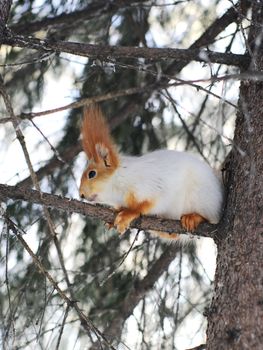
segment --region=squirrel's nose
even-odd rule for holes
[[[80,194],[81,199],[84,199],[85,197],[83,193]]]

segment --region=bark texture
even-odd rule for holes
[[[221,226],[226,235],[218,242],[217,272],[216,272],[214,297],[208,314],[207,349],[212,350],[246,349],[261,350],[263,346],[263,211],[263,124],[262,120],[263,110],[263,82],[243,81],[240,88],[239,111],[237,117],[233,151],[230,158],[229,181],[228,189],[229,193],[224,221]],[[251,70],[263,71],[263,33],[262,29],[263,13],[262,2],[253,2],[252,9],[252,25],[248,42],[248,49],[252,55]]]
[[[43,40],[36,38],[16,35],[10,34],[4,38],[3,43],[7,45],[15,47],[28,48],[44,52],[53,53],[53,52],[62,53],[62,52],[84,57],[95,58],[105,61],[120,58],[141,58],[159,60],[177,59],[186,62],[191,60],[199,62],[225,64],[240,67],[247,67],[249,60],[249,56],[245,54],[244,55],[229,53],[214,52],[203,49],[184,49],[166,48],[115,46],[97,45],[66,41],[58,41],[54,42],[47,39]]]
[[[8,20],[10,10],[12,2],[12,0],[1,0],[0,5],[0,46],[2,43],[2,41],[5,36],[6,24]]]
[[[73,212],[105,221],[105,222],[113,225],[116,214],[115,210],[108,207],[97,204],[95,205],[68,198],[37,191],[21,186],[11,186],[0,184],[0,201],[3,200],[4,202],[9,198],[16,200],[22,200],[42,205],[49,208],[69,212]],[[186,234],[185,228],[183,229],[179,220],[167,219],[154,216],[142,216],[131,223],[131,228],[136,228],[142,230],[151,230],[182,234]],[[208,237],[216,239],[217,235],[217,229],[218,225],[207,223],[202,223],[191,235]]]

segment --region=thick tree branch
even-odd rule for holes
[[[115,210],[99,205],[94,205],[76,200],[46,193],[18,186],[11,186],[0,184],[0,197],[2,201],[6,201],[7,197],[16,200],[22,200],[43,205],[50,208],[69,212],[73,212],[99,219],[111,224],[113,224],[116,214]],[[165,219],[151,216],[143,216],[133,221],[131,228],[137,228],[143,230],[149,230],[164,231],[170,233],[187,234],[181,226],[179,221],[169,219]],[[206,223],[200,225],[196,231],[192,233],[193,235],[216,238],[218,226]]]
[[[63,52],[79,56],[99,59],[106,61],[110,59],[123,58],[144,58],[156,61],[157,60],[161,60],[174,59],[184,61],[195,61],[209,63],[214,63],[230,65],[246,68],[250,63],[250,59],[249,55],[245,54],[244,55],[227,53],[214,52],[202,49],[185,49],[163,48],[128,47],[96,45],[72,42],[45,40],[24,36],[9,34],[3,41],[4,44],[16,47],[28,48],[45,52]]]

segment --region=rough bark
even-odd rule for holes
[[[116,214],[114,210],[101,205],[94,205],[76,200],[33,190],[26,188],[23,186],[11,186],[0,184],[0,201],[6,202],[8,198],[16,200],[22,200],[37,204],[39,204],[52,209],[60,210],[72,213],[77,213],[102,220],[113,225]],[[135,228],[143,230],[152,230],[169,232],[171,233],[176,232],[179,234],[185,234],[186,232],[182,227],[179,220],[164,219],[152,216],[142,216],[131,223],[131,228]],[[194,235],[215,238],[217,234],[217,225],[206,223],[202,223],[192,234]]]
[[[133,47],[123,46],[115,46],[97,45],[66,41],[53,41],[47,39],[43,40],[31,37],[9,34],[3,41],[4,44],[16,47],[26,48],[40,51],[41,52],[53,52],[60,53],[62,52],[85,57],[100,59],[105,61],[120,58],[143,58],[155,60],[162,60],[174,59],[184,61],[193,61],[209,63],[215,63],[243,67],[247,67],[250,60],[249,55],[245,54],[222,53],[201,49],[186,49],[164,48]]]
[[[2,43],[2,41],[5,37],[6,24],[8,20],[9,14],[11,8],[12,0],[1,0],[0,5],[0,47]]]
[[[226,235],[224,239],[218,241],[218,251],[214,298],[208,315],[207,346],[208,350],[262,349],[263,339],[263,222],[262,216],[263,212],[263,125],[262,121],[263,101],[263,82],[243,81],[240,88],[239,111],[237,116],[233,151],[231,157],[229,173],[229,193],[224,221],[222,225]],[[253,2],[252,13],[252,25],[248,41],[249,45],[248,49],[253,53],[251,68],[262,72],[263,66],[263,33],[262,29],[263,15],[262,2]]]

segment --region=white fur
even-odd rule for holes
[[[173,219],[180,219],[183,214],[197,213],[205,218],[211,223],[215,223],[219,222],[223,198],[223,192],[221,183],[210,166],[189,153],[164,150],[159,150],[139,157],[121,156],[119,168],[115,171],[111,178],[106,181],[102,190],[98,195],[96,201],[110,205],[117,208],[125,205],[125,199],[128,193],[132,192],[138,201],[142,201],[147,200],[154,201],[154,205],[149,213]]]

